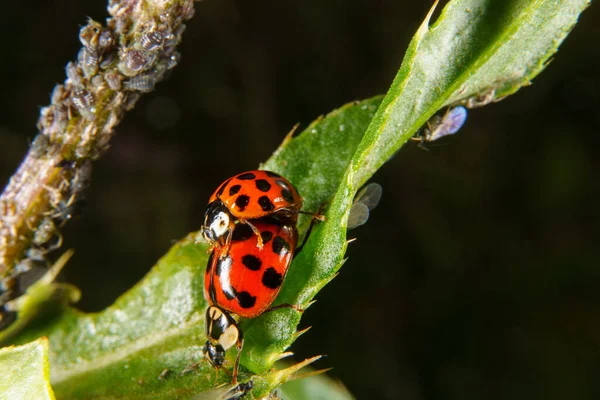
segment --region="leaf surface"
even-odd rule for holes
[[[295,184],[305,200],[305,210],[315,212],[324,204],[326,221],[317,223],[303,250],[294,260],[275,304],[290,303],[306,309],[320,289],[335,277],[343,263],[347,246],[346,223],[356,191],[435,113],[444,106],[463,102],[470,105],[495,100],[515,92],[541,71],[589,2],[582,0],[546,1],[504,0],[455,0],[449,2],[433,25],[429,25],[430,13],[412,40],[398,74],[383,101],[379,97],[345,106],[314,122],[296,137],[288,138],[262,167],[282,174]],[[226,370],[216,371],[202,360],[201,348],[204,342],[204,312],[206,305],[202,291],[203,272],[208,258],[205,244],[195,242],[197,234],[193,233],[175,245],[142,281],[106,310],[97,314],[84,314],[71,309],[31,327],[18,338],[21,343],[47,334],[51,344],[52,379],[55,389],[62,399],[98,399],[117,398],[140,399],[203,398],[231,380]],[[253,377],[255,399],[264,396],[288,378],[295,370],[274,371],[270,369],[285,353],[299,334],[297,330],[301,314],[291,309],[282,309],[241,323],[245,339],[242,361],[242,379],[249,379],[251,372],[262,375]],[[306,233],[311,217],[302,216],[299,225],[301,234]],[[232,349],[226,366],[231,367],[235,353]],[[197,367],[191,371],[188,367],[198,361]]]

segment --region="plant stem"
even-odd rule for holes
[[[174,67],[179,59],[176,47],[185,28],[183,22],[194,15],[194,0],[110,0],[108,6],[109,17],[104,26],[91,20],[80,31],[79,35],[82,46],[76,61],[67,64],[65,83],[54,88],[49,106],[42,108],[38,122],[39,133],[25,158],[9,182],[0,198],[0,276],[5,286],[4,290],[10,292],[19,269],[15,268],[22,260],[45,259],[46,253],[59,247],[61,242],[59,230],[71,217],[89,181],[93,161],[99,158],[108,147],[115,128],[128,110],[132,109],[142,93],[151,92],[167,71]]]

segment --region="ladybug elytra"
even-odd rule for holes
[[[210,256],[205,274],[205,296],[213,304],[217,304],[225,310],[246,318],[253,318],[263,313],[271,304],[278,294],[292,259],[297,244],[298,234],[295,226],[282,223],[276,219],[268,217],[260,220],[253,221],[255,227],[261,233],[258,237],[247,225],[238,224],[234,229],[229,249],[222,248],[215,248]],[[263,240],[263,247],[258,246],[259,237]]]

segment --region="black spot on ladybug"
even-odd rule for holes
[[[271,188],[271,186],[268,181],[267,181],[263,179],[259,179],[255,181],[256,188],[261,191],[264,192],[268,192]]]
[[[281,192],[282,197],[288,202],[290,202],[290,203],[294,201],[294,198],[290,190],[286,189],[282,189]]]
[[[256,178],[256,175],[253,173],[245,173],[238,176],[237,175],[237,179],[242,180],[252,180]]]
[[[263,244],[267,244],[272,238],[273,235],[272,232],[268,231],[263,231],[262,233],[261,231],[261,236],[263,243]]]
[[[249,254],[247,254],[242,257],[242,264],[252,271],[258,271],[262,265],[262,261],[258,258],[256,256]]]
[[[216,198],[217,197],[221,196],[224,191],[226,186],[228,185],[231,180],[231,178],[230,178],[221,185],[216,194]]]
[[[258,200],[258,204],[261,206],[262,210],[268,212],[268,211],[272,211],[274,209],[274,205],[271,201],[267,196],[260,196]]]
[[[262,282],[265,287],[272,289],[276,289],[281,286],[282,282],[283,282],[283,278],[282,274],[278,273],[273,267],[268,267],[263,274],[262,278]]]
[[[264,171],[269,177],[278,178],[282,177],[278,174],[270,171]]]
[[[237,299],[241,307],[246,309],[251,308],[255,305],[256,301],[256,296],[252,296],[251,294],[246,291],[242,291],[242,292],[237,293]]]
[[[279,254],[277,255],[283,256],[290,252],[290,246],[289,244],[284,238],[280,236],[276,236],[273,240],[272,248],[274,253]]]
[[[281,179],[278,179],[275,181],[278,186],[281,187],[281,194],[284,199],[289,202],[293,202],[294,198],[291,191],[290,186],[285,180]]]
[[[234,229],[232,236],[232,241],[244,241],[254,236],[254,233],[248,224],[237,224]]]
[[[250,199],[249,196],[245,195],[241,195],[236,198],[235,203],[239,210],[242,211],[243,211],[248,204]]]
[[[232,196],[238,193],[241,188],[241,185],[234,185],[230,187],[229,191],[229,195]]]

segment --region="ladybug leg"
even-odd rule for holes
[[[255,226],[247,220],[244,220],[240,219],[240,222],[244,223],[249,226],[257,237],[257,244],[260,249],[262,249],[264,244],[263,243],[262,236],[260,230]]]
[[[315,218],[316,219],[320,221],[325,221],[326,219],[326,217],[319,213],[322,211],[323,205],[322,205],[317,213],[315,213],[299,210],[301,211],[297,211],[298,214],[308,215],[312,217],[314,221]]]
[[[305,214],[313,216],[313,217],[310,224],[308,229],[303,239],[302,244],[298,247],[294,253],[294,258],[301,252],[313,229],[317,220],[322,221],[326,220],[324,216],[320,214],[325,206],[326,205],[322,204],[319,209],[318,213],[317,214],[309,213],[304,213]],[[300,211],[300,213],[303,213],[303,212]]]
[[[222,247],[220,258],[225,258],[229,252],[229,250],[231,243],[232,238],[233,230],[229,230],[225,239],[225,241]]]
[[[239,369],[239,365],[244,341],[242,338],[237,344],[236,348],[238,352],[236,358],[233,371],[233,375],[232,382],[233,384],[237,384],[237,380]]]

